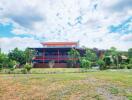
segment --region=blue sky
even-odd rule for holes
[[[27,47],[41,47],[40,42],[55,41],[79,41],[81,46],[85,46],[91,48],[96,47],[100,49],[107,49],[114,46],[119,50],[126,50],[132,47],[132,8],[131,3],[132,5],[132,0],[113,0],[115,1],[107,0],[32,0],[32,2],[28,0],[21,0],[21,2],[17,0],[0,0],[0,48],[2,48],[2,51],[7,52],[15,47],[19,47],[20,49],[24,49]]]

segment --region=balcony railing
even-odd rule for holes
[[[78,58],[71,58],[70,56],[66,55],[58,55],[60,56],[56,55],[51,55],[53,56],[38,56],[34,57],[34,60],[78,60]]]

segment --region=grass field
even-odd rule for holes
[[[90,70],[86,72],[80,73],[79,69],[32,69],[32,74],[16,74],[15,76],[12,74],[0,74],[0,100],[132,100],[132,70],[116,70],[96,71]]]

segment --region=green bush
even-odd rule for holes
[[[26,70],[28,74],[32,68],[32,65],[28,63],[27,62],[24,66],[24,67]]]
[[[105,65],[108,66],[110,66],[112,63],[109,56],[107,57],[108,56],[104,57],[103,61],[104,60],[105,61]]]
[[[130,58],[129,63],[130,64],[132,64],[132,58]]]
[[[8,70],[8,74],[16,74],[14,72],[15,68],[9,68]]]
[[[9,60],[7,64],[8,64],[8,68],[12,68],[17,64],[15,60]]]
[[[21,69],[22,74],[27,74],[27,70],[24,68]]]
[[[100,59],[100,60],[97,61],[97,63],[99,66],[100,70],[102,70],[106,69],[105,62],[104,61]]]
[[[129,65],[126,65],[128,69],[132,69],[132,64],[127,64]]]
[[[126,68],[126,64],[121,64],[119,67],[119,69],[125,69]]]
[[[1,72],[3,68],[3,64],[0,63],[0,70]]]
[[[80,61],[82,68],[84,68],[89,69],[91,66],[91,62],[90,61],[85,59],[86,58],[82,58]]]

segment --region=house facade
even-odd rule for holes
[[[43,42],[45,43],[40,43],[44,46],[41,48],[31,48],[35,50],[35,52],[36,52],[34,57],[32,61],[33,61],[34,67],[35,68],[47,68],[51,67],[56,68],[65,68],[69,67],[68,62],[70,60],[78,60],[78,58],[70,58],[70,56],[68,54],[69,51],[73,48],[77,50],[81,53],[83,51],[80,47],[79,49],[79,45],[78,42]],[[75,67],[79,67],[79,63],[78,65]]]

